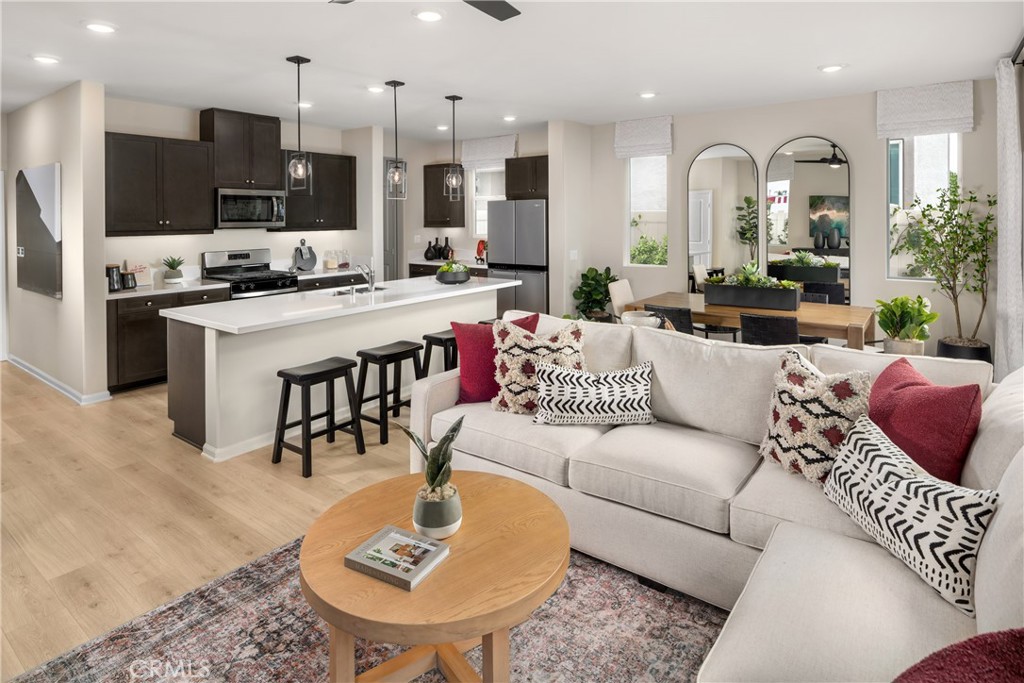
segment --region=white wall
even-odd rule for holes
[[[581,271],[588,267],[592,232],[591,162],[592,144],[592,128],[583,124],[565,121],[552,121],[548,125],[549,167],[549,296],[550,314],[557,315],[575,312],[575,301],[571,295],[578,283]]]

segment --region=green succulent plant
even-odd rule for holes
[[[424,473],[428,492],[435,491],[439,492],[450,480],[452,473],[451,465],[453,444],[462,427],[464,417],[459,417],[435,445],[432,449],[428,449],[426,445],[418,435],[403,426],[399,425],[403,431],[416,446],[420,452],[425,462]]]
[[[905,296],[896,297],[890,301],[876,300],[879,326],[890,339],[926,341],[930,336],[928,325],[934,322],[939,318],[939,314],[930,310],[930,302],[919,294],[915,299]]]
[[[178,257],[166,257],[162,262],[164,266],[171,270],[178,270],[185,262],[184,258]]]
[[[739,268],[735,274],[724,276],[716,276],[708,278],[706,282],[712,284],[721,284],[746,287],[780,289],[798,289],[797,283],[789,280],[778,280],[777,278],[760,274],[758,265],[756,261],[750,261]]]

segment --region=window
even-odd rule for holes
[[[487,205],[489,201],[505,200],[505,171],[502,167],[491,169],[479,169],[473,172],[474,176],[472,206],[473,235],[478,237],[487,238],[487,220],[488,216]]]
[[[948,187],[950,173],[959,173],[959,134],[935,134],[903,139],[888,139],[888,174],[887,190],[888,198],[888,244],[890,256],[888,267],[888,277],[907,278],[923,278],[928,277],[914,261],[913,253],[904,252],[894,256],[890,254],[894,246],[905,241],[913,241],[914,235],[907,227],[906,214],[901,210],[910,209],[916,197],[924,203],[934,202],[940,190]]]
[[[667,156],[653,156],[649,157],[634,157],[629,160],[629,207],[628,236],[626,265],[645,265],[668,266],[667,207]]]

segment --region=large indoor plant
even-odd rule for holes
[[[753,197],[746,195],[743,199],[744,205],[736,207],[738,224],[736,231],[739,241],[748,246],[751,261],[757,259],[758,238],[759,234],[758,221],[758,201]]]
[[[413,509],[413,522],[415,530],[419,533],[432,538],[439,539],[447,538],[457,532],[461,525],[462,519],[461,501],[457,488],[450,483],[452,472],[451,462],[453,445],[461,429],[464,417],[459,417],[433,447],[429,449],[420,437],[403,426],[399,425],[421,453],[424,460],[424,472],[426,483],[418,490]]]
[[[590,320],[605,321],[611,318],[605,309],[611,300],[608,284],[618,280],[617,276],[612,274],[609,266],[602,271],[590,266],[585,272],[581,273],[581,280],[579,286],[574,290],[573,295],[577,310],[582,317]]]
[[[888,301],[876,300],[877,307],[876,311],[879,326],[886,335],[883,345],[885,353],[911,355],[923,355],[924,341],[930,337],[928,325],[938,319],[939,314],[931,311],[929,301],[919,295],[914,300],[907,296],[901,296]]]
[[[830,261],[806,251],[796,251],[788,258],[773,260],[768,263],[767,275],[780,279],[802,282],[826,282],[835,283],[839,281],[840,268],[837,262]]]
[[[795,282],[760,274],[755,260],[743,265],[735,274],[724,276],[717,276],[706,279],[704,290],[704,304],[724,305],[781,310],[798,310],[800,302],[800,290]]]
[[[988,211],[980,210],[978,196],[973,190],[963,194],[956,174],[950,173],[949,187],[940,190],[935,203],[924,203],[918,196],[908,210],[897,209],[894,213],[900,220],[892,228],[899,231],[891,249],[893,255],[904,253],[912,255],[916,264],[926,275],[935,278],[935,288],[952,303],[956,325],[956,335],[939,339],[937,350],[939,356],[991,360],[990,345],[976,338],[987,306],[991,252],[996,236],[995,208],[996,196],[988,195],[985,202]],[[969,334],[961,319],[961,306],[965,292],[980,296],[980,311]]]

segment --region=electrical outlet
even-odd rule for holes
[[[578,250],[569,250],[569,260],[572,261],[577,261],[578,259]]]
[[[18,246],[16,250],[17,254],[17,257],[24,257],[25,255],[25,248],[21,246]]]
[[[419,245],[422,241],[422,235],[418,234],[414,235],[414,243]]]

